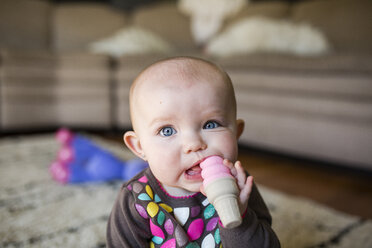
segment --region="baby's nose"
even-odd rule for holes
[[[184,152],[187,153],[195,152],[199,151],[204,150],[207,148],[207,144],[206,143],[200,135],[194,134],[193,135],[189,135],[189,136],[185,138],[184,143]]]

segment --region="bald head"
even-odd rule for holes
[[[151,65],[142,71],[134,81],[130,90],[130,113],[133,127],[135,128],[137,120],[136,114],[138,105],[149,97],[149,94],[144,94],[160,88],[164,88],[173,89],[175,94],[178,92],[191,87],[196,84],[208,84],[213,86],[216,90],[214,93],[228,96],[232,113],[236,116],[236,102],[233,87],[230,79],[226,72],[216,65],[210,62],[201,59],[188,57],[177,57],[159,61]]]

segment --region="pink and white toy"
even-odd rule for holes
[[[239,190],[236,184],[235,179],[231,174],[229,168],[223,164],[223,159],[218,156],[211,156],[204,160],[200,165],[202,169],[201,175],[204,180],[203,184],[205,192],[209,201],[215,208],[219,215],[221,221],[225,228],[233,228],[239,226],[242,222],[239,206],[238,202]]]

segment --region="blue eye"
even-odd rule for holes
[[[220,124],[215,121],[208,121],[205,125],[204,123],[203,129],[212,129],[216,128],[220,126]]]
[[[176,130],[174,128],[170,127],[165,127],[161,129],[159,133],[160,133],[161,137],[162,136],[168,137],[171,136],[176,133]]]

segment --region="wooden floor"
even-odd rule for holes
[[[341,166],[327,164],[320,162],[301,159],[245,148],[240,148],[239,159],[250,174],[254,176],[255,182],[292,195],[302,196],[344,212],[361,216],[365,218],[372,218],[372,172],[356,170],[351,170]]]
[[[254,178],[255,182],[292,195],[305,197],[338,210],[366,218],[372,218],[372,172],[348,169],[342,166],[326,164],[318,161],[311,161],[282,155],[245,147],[239,147],[239,159],[245,167]],[[105,138],[112,139],[122,144],[122,135],[105,135]]]

